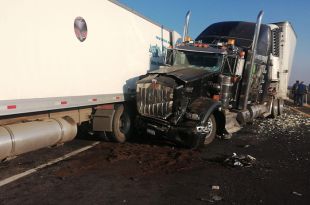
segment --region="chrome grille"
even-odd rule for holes
[[[142,84],[138,84],[137,87],[137,105],[138,111],[141,115],[159,117],[165,119],[171,115],[172,114],[173,100],[173,88],[162,85],[158,83],[155,84],[151,83],[146,83]]]

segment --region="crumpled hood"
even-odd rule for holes
[[[157,70],[149,72],[149,74],[163,74],[169,76],[173,76],[185,82],[186,83],[192,81],[194,81],[203,77],[214,74],[205,70],[192,68],[184,67],[179,67],[171,66],[173,67],[164,66]]]

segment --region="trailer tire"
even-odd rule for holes
[[[279,99],[274,99],[272,105],[271,114],[271,118],[276,118],[278,116],[279,110],[278,103],[279,105],[278,100]]]
[[[125,142],[130,138],[132,130],[132,119],[127,107],[127,106],[120,104],[122,105],[117,106],[115,110],[115,114],[114,114],[112,127],[113,131],[110,133],[108,133],[109,139],[116,142],[123,143]]]
[[[278,114],[279,116],[283,114],[284,106],[284,101],[281,97],[279,100],[278,98]]]

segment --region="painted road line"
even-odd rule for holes
[[[82,148],[74,151],[56,159],[50,161],[44,164],[38,166],[34,168],[21,173],[10,177],[0,181],[0,187],[13,182],[19,179],[34,173],[42,169],[57,163],[71,157],[83,152],[99,144],[100,142],[97,141],[88,146]]]

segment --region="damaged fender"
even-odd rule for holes
[[[214,115],[217,126],[216,125],[217,128],[216,133],[220,135],[221,135],[227,132],[225,128],[226,120],[224,113],[220,110],[221,106],[221,102],[219,101],[215,101],[209,98],[201,97],[192,102],[190,106],[189,105],[189,110],[191,113],[195,113],[199,115],[199,120],[201,125],[205,124],[212,113]]]

